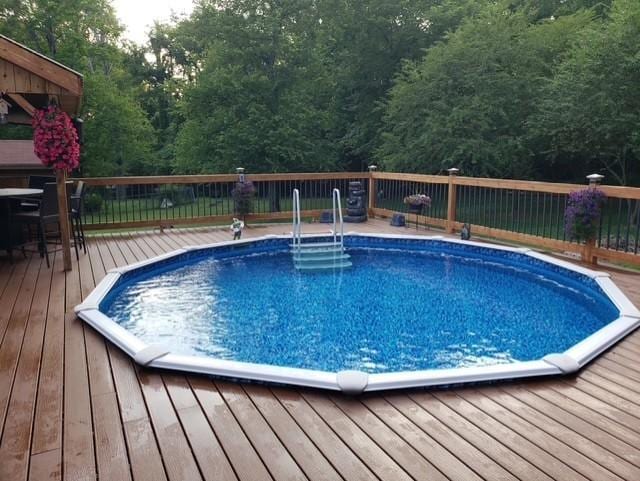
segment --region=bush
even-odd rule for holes
[[[86,213],[95,213],[100,211],[102,207],[103,202],[103,198],[98,193],[93,192],[85,196],[84,203],[84,208]]]

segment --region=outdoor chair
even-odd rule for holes
[[[47,267],[50,267],[48,240],[51,238],[61,239],[61,235],[60,230],[57,191],[57,185],[54,183],[45,183],[43,187],[43,194],[37,210],[15,213],[12,217],[13,222],[19,223],[26,226],[31,238],[33,233],[31,229],[34,225],[36,229],[36,239],[40,256],[46,258]],[[69,205],[71,201],[71,192],[74,184],[70,182],[67,185],[67,196]],[[74,235],[74,246],[76,254],[76,258],[79,259],[77,243]],[[53,224],[55,230],[47,229]]]
[[[28,178],[28,188],[33,189],[43,189],[45,184],[48,183],[56,182],[56,178],[53,176],[31,175]],[[20,201],[20,211],[36,211],[39,207],[39,202],[33,199],[28,199]]]

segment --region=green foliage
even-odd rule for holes
[[[104,176],[116,176],[154,173],[152,150],[153,130],[147,118],[129,93],[115,84],[113,78],[98,74],[85,77],[85,86],[87,93],[83,109],[85,124],[85,142],[81,164],[83,175]]]
[[[144,46],[124,43],[110,0],[0,0],[0,32],[81,72],[85,77],[85,143],[81,165],[83,175],[110,175],[232,172],[239,165],[252,172],[363,170],[373,161],[394,170],[434,173],[455,165],[468,175],[566,180],[578,180],[589,171],[604,170],[609,180],[624,184],[640,182],[640,97],[635,93],[640,82],[640,3],[636,0],[283,0],[198,0],[192,16],[154,25]],[[0,128],[0,137],[28,138],[28,128]]]
[[[391,91],[385,114],[385,125],[381,135],[383,142],[377,152],[378,160],[391,170],[422,172],[437,172],[453,166],[461,168],[467,175],[525,178],[533,175],[526,125],[526,121],[535,111],[544,80],[551,75],[550,67],[565,51],[572,37],[590,21],[590,16],[583,13],[531,25],[524,13],[513,13],[496,6],[465,22],[442,43],[431,48],[420,62],[406,64]]]
[[[209,21],[217,23],[217,38],[213,38],[204,58],[204,66],[195,85],[186,90],[181,112],[186,120],[178,136],[176,147],[176,167],[179,172],[229,172],[240,165],[252,172],[331,170],[338,168],[335,146],[330,140],[332,99],[330,85],[306,27],[316,15],[311,4],[305,0],[286,0],[265,8],[265,2],[247,1],[230,2],[228,11],[206,11]]]
[[[630,177],[637,182],[640,172],[638,165],[640,158],[640,96],[636,94],[640,81],[640,3],[635,0],[616,0],[606,21],[592,23],[583,30],[564,61],[557,66],[553,77],[541,94],[541,107],[537,115],[530,121],[530,128],[535,140],[549,152],[549,162],[557,168],[568,170],[574,168],[576,159],[580,159],[593,169],[602,168],[620,184],[629,184]]]

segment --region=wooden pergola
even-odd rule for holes
[[[9,103],[8,119],[9,123],[30,125],[34,112],[54,101],[73,118],[77,116],[80,110],[83,91],[83,76],[77,72],[0,34],[0,98]],[[63,248],[64,266],[65,270],[71,270],[70,237],[70,228],[67,216],[61,215],[60,219]],[[67,212],[66,187],[66,174],[58,170],[57,175],[59,208],[60,212]]]

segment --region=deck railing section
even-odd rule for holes
[[[427,175],[379,172],[338,173],[268,174],[247,175],[247,180],[253,182],[256,190],[252,212],[246,220],[290,219],[292,214],[292,194],[294,189],[300,190],[301,215],[308,220],[318,219],[323,210],[332,209],[332,194],[334,187],[347,194],[349,181],[361,181],[369,198],[369,213],[374,216],[388,217],[397,212],[406,213],[408,208],[403,199],[411,194],[425,194],[431,198],[431,206],[418,215],[407,215],[407,222],[421,226],[440,227],[452,232],[460,229],[464,223],[470,224],[472,233],[517,242],[577,253],[591,260],[597,257],[640,264],[640,188],[599,186],[608,196],[595,243],[583,245],[566,238],[564,226],[564,213],[570,192],[587,188],[586,185],[462,177],[452,168],[449,175]],[[85,222],[88,229],[110,229],[228,222],[234,214],[235,208],[232,192],[238,181],[238,175],[196,175],[191,176],[118,177],[114,178],[84,178],[89,190],[85,204]]]
[[[83,178],[89,189],[85,201],[85,224],[88,229],[113,229],[137,227],[225,222],[233,216],[235,211],[233,192],[239,177],[235,175],[197,175],[185,176]],[[332,208],[332,190],[337,187],[342,192],[348,192],[348,183],[355,180],[366,181],[369,176],[365,173],[328,173],[324,174],[257,174],[246,178],[254,184],[256,192],[248,219],[272,219],[290,217],[292,210],[292,191],[297,188],[300,192],[301,208],[304,217],[318,217],[323,210]],[[362,182],[366,190],[367,182]]]

